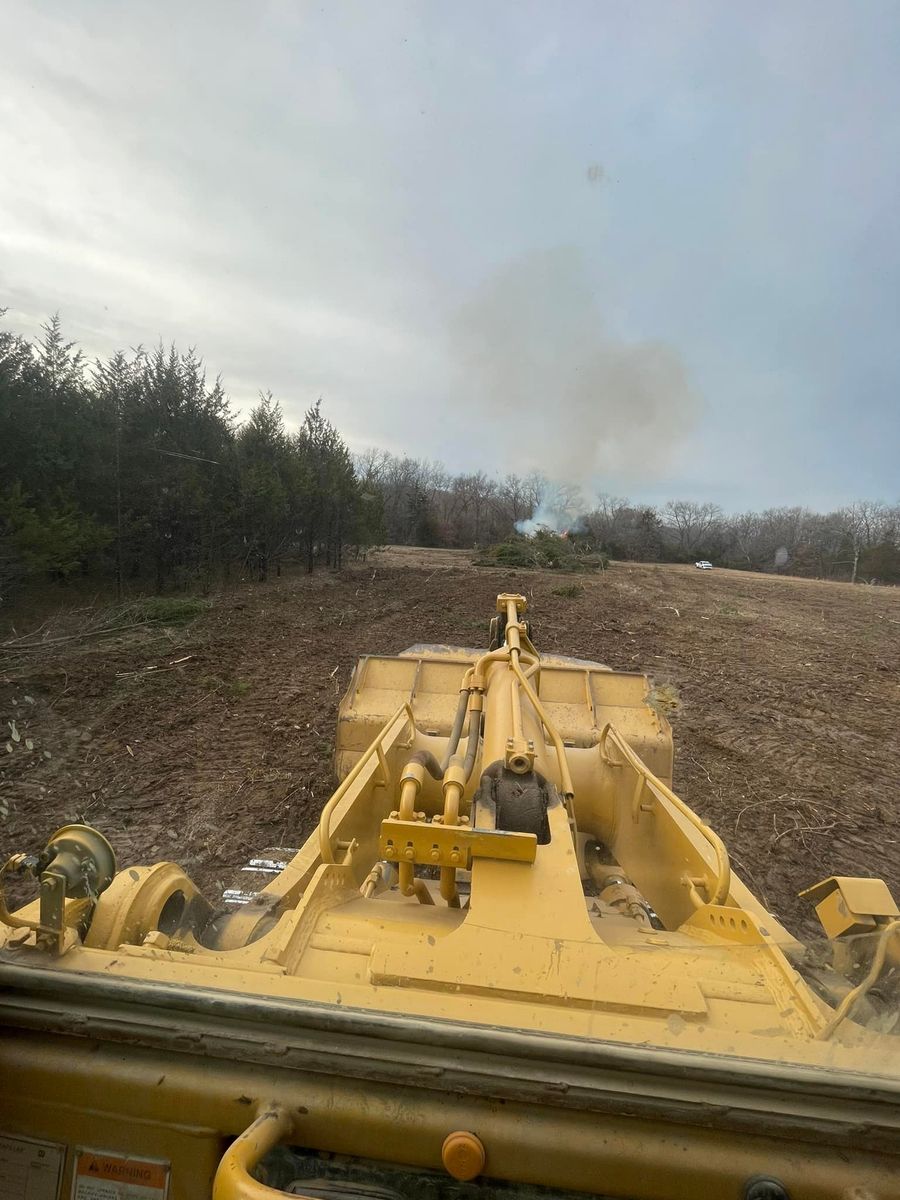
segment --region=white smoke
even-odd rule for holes
[[[556,533],[568,532],[568,524],[558,514],[543,508],[538,508],[533,517],[515,522],[516,531],[528,537],[532,537],[541,530],[546,530]]]
[[[550,490],[541,500],[532,517],[518,521],[515,526],[517,532],[530,537],[541,530],[545,530],[559,534],[580,532],[583,527],[585,502],[580,489],[571,489],[565,490],[559,486],[551,486]]]

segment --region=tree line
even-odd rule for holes
[[[370,540],[380,527],[374,503],[364,499],[347,446],[316,403],[308,410],[298,431],[288,433],[277,401],[265,393],[244,422],[238,425],[219,378],[210,382],[200,357],[171,348],[139,349],[91,363],[63,335],[58,317],[50,320],[34,343],[7,331],[0,332],[0,596],[7,597],[25,580],[93,574],[115,578],[120,596],[124,587],[176,588],[208,584],[235,571],[262,580],[289,557],[300,558],[309,571],[319,562],[340,566],[346,545]]]
[[[552,483],[536,472],[494,478],[482,472],[451,474],[441,464],[372,450],[356,458],[357,473],[368,490],[379,494],[385,533],[388,542],[449,547],[484,546],[507,538],[518,528],[526,532],[542,524],[584,542],[617,560],[689,562],[706,559],[720,566],[829,579],[900,583],[900,505],[862,500],[823,514],[802,506],[772,508],[728,515],[716,504],[675,499],[659,506],[637,503],[625,498],[601,494],[589,505],[576,486]]]
[[[65,337],[55,316],[34,341],[0,330],[0,598],[6,599],[28,580],[86,575],[114,580],[120,596],[126,589],[206,587],[233,574],[262,580],[289,561],[340,567],[347,550],[382,542],[463,548],[484,547],[545,525],[620,559],[686,561],[704,558],[720,565],[828,578],[900,583],[900,506],[865,500],[822,515],[801,506],[727,515],[717,505],[675,500],[656,507],[606,495],[587,505],[577,487],[551,482],[536,472],[495,477],[481,471],[452,474],[440,464],[374,450],[355,456],[315,402],[296,431],[287,430],[278,401],[265,392],[242,423],[233,414],[220,379],[209,380],[198,354],[157,346],[90,362]]]

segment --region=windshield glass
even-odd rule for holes
[[[900,977],[897,680],[900,676],[900,361],[895,350],[900,6],[654,6],[499,3],[170,5],[138,2],[10,7],[0,42],[0,263],[0,983],[42,994],[47,978],[75,980],[100,1021],[104,981],[185,993],[439,1022],[590,1043],[883,1079],[898,1074]]]

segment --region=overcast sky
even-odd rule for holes
[[[649,2],[301,3],[141,0],[0,1],[0,306],[9,306],[6,325],[30,334],[57,309],[68,334],[93,355],[160,339],[196,346],[242,412],[270,388],[293,421],[318,397],[350,443],[441,459],[453,469],[531,469],[642,499],[711,498],[729,509],[797,502],[826,508],[858,497],[900,498],[900,359],[897,335],[900,261],[900,3],[872,0],[754,3]]]

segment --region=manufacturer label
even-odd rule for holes
[[[65,1157],[65,1146],[56,1143],[39,1141],[0,1134],[0,1200],[57,1200]]]
[[[73,1179],[72,1200],[166,1200],[170,1173],[170,1162],[153,1159],[138,1158],[81,1148],[77,1151]]]

